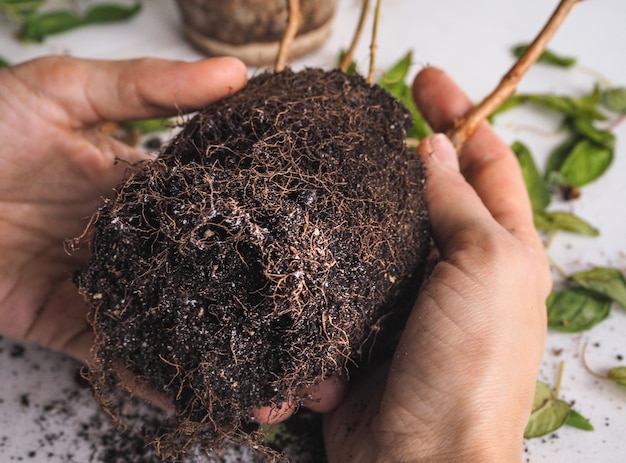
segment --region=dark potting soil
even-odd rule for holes
[[[115,414],[115,394],[122,382],[118,373],[124,368],[145,384],[165,394],[176,407],[176,413],[164,422],[159,432],[158,448],[165,458],[177,458],[191,442],[212,448],[226,438],[259,443],[261,439],[248,424],[253,406],[278,406],[286,400],[297,400],[296,390],[370,359],[374,340],[386,347],[397,331],[385,325],[401,323],[415,296],[429,242],[427,218],[423,198],[425,176],[420,159],[405,145],[406,130],[411,124],[409,112],[381,88],[367,84],[361,76],[311,69],[300,72],[286,71],[254,77],[244,90],[199,112],[153,162],[137,165],[113,198],[106,200],[93,219],[93,256],[88,266],[76,275],[77,284],[92,308],[91,318],[96,336],[90,379],[98,399]]]

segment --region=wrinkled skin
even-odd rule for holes
[[[324,433],[330,462],[518,462],[522,460],[523,432],[530,413],[536,377],[546,337],[545,301],[551,286],[551,277],[542,244],[534,228],[530,204],[515,155],[485,122],[464,145],[459,159],[445,135],[437,135],[424,139],[418,150],[427,167],[427,203],[433,234],[441,259],[421,291],[392,362],[355,387],[337,410],[326,417]],[[471,106],[469,99],[443,71],[431,68],[421,72],[414,81],[413,93],[420,109],[436,131],[447,131],[454,119],[466,113]]]

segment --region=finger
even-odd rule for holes
[[[260,424],[274,424],[282,422],[286,420],[293,415],[297,408],[297,406],[294,401],[291,400],[281,403],[280,407],[274,407],[268,406],[253,408],[253,420]]]
[[[460,168],[467,181],[474,189],[494,218],[504,227],[521,238],[536,239],[529,198],[521,173],[519,165],[514,154],[487,123],[482,123],[467,141],[460,154]],[[453,81],[447,74],[437,68],[426,68],[416,77],[413,87],[413,95],[418,106],[435,131],[445,131],[451,128],[454,121],[468,112],[472,105],[468,97]]]
[[[327,413],[337,408],[347,394],[348,390],[348,382],[343,376],[337,375],[333,376],[312,386],[300,389],[297,392],[298,400],[302,406],[306,407],[312,411],[319,413]],[[258,407],[253,410],[253,414],[255,421],[263,424],[272,424],[284,421],[290,417],[297,410],[298,406],[295,400],[289,400],[282,403],[279,408],[273,407]]]
[[[14,71],[31,90],[57,103],[78,124],[87,125],[106,120],[119,120],[138,119],[174,115],[195,110],[231,94],[244,86],[247,80],[247,72],[244,64],[235,58],[216,58],[193,62],[186,62],[149,58],[121,61],[88,60],[63,57],[48,57],[16,66]],[[41,80],[40,75],[45,75],[46,79]]]
[[[460,173],[458,160],[456,152],[448,137],[442,134],[436,134],[428,137],[419,144],[418,151],[424,161],[428,175],[426,193],[426,203],[434,239],[438,249],[445,259],[454,253],[456,246],[462,246],[466,243],[461,239],[456,239],[458,235],[466,230],[483,231],[478,236],[483,236],[493,231],[495,224],[491,215],[473,188]]]
[[[334,375],[327,379],[317,384],[299,391],[298,395],[302,398],[302,405],[315,412],[322,413],[327,413],[337,408],[347,394],[348,390],[348,381],[343,377],[338,375]]]

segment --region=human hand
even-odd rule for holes
[[[324,433],[329,462],[512,462],[521,460],[524,428],[529,417],[537,372],[542,356],[546,333],[545,301],[551,286],[551,276],[541,241],[534,228],[529,200],[515,155],[487,124],[483,123],[466,143],[458,160],[454,149],[445,136],[435,135],[424,140],[418,150],[425,162],[428,174],[426,196],[433,234],[441,259],[422,288],[390,366],[381,368],[354,388],[336,412],[326,416]],[[435,131],[447,131],[454,119],[466,113],[472,105],[466,95],[440,70],[428,67],[417,76],[413,89],[415,100]]]
[[[234,92],[245,84],[247,76],[245,65],[235,59],[215,59],[189,63],[150,59],[123,61],[95,61],[58,57],[47,57],[0,70],[0,202],[0,333],[24,342],[32,342],[70,355],[82,361],[87,359],[93,336],[87,321],[87,306],[70,279],[73,272],[86,263],[88,250],[66,255],[63,241],[80,235],[104,196],[108,196],[121,181],[126,165],[148,156],[99,131],[97,125],[104,121],[117,121],[175,115],[199,108]]]

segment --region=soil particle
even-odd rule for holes
[[[285,400],[298,400],[295,391],[371,358],[373,341],[388,349],[416,294],[430,242],[423,194],[425,177],[422,162],[405,144],[406,130],[411,124],[409,112],[381,88],[367,84],[360,76],[310,69],[297,73],[288,71],[254,77],[243,91],[198,113],[154,161],[135,166],[127,181],[103,205],[93,219],[92,261],[75,278],[92,309],[91,319],[96,336],[90,375],[96,396],[113,415],[121,414],[115,398],[120,386],[135,390],[140,383],[167,395],[177,412],[161,424],[156,444],[164,458],[178,459],[191,443],[210,449],[227,440],[260,445],[262,438],[248,423],[253,406],[278,406]],[[121,370],[133,373],[138,382],[123,385]]]

